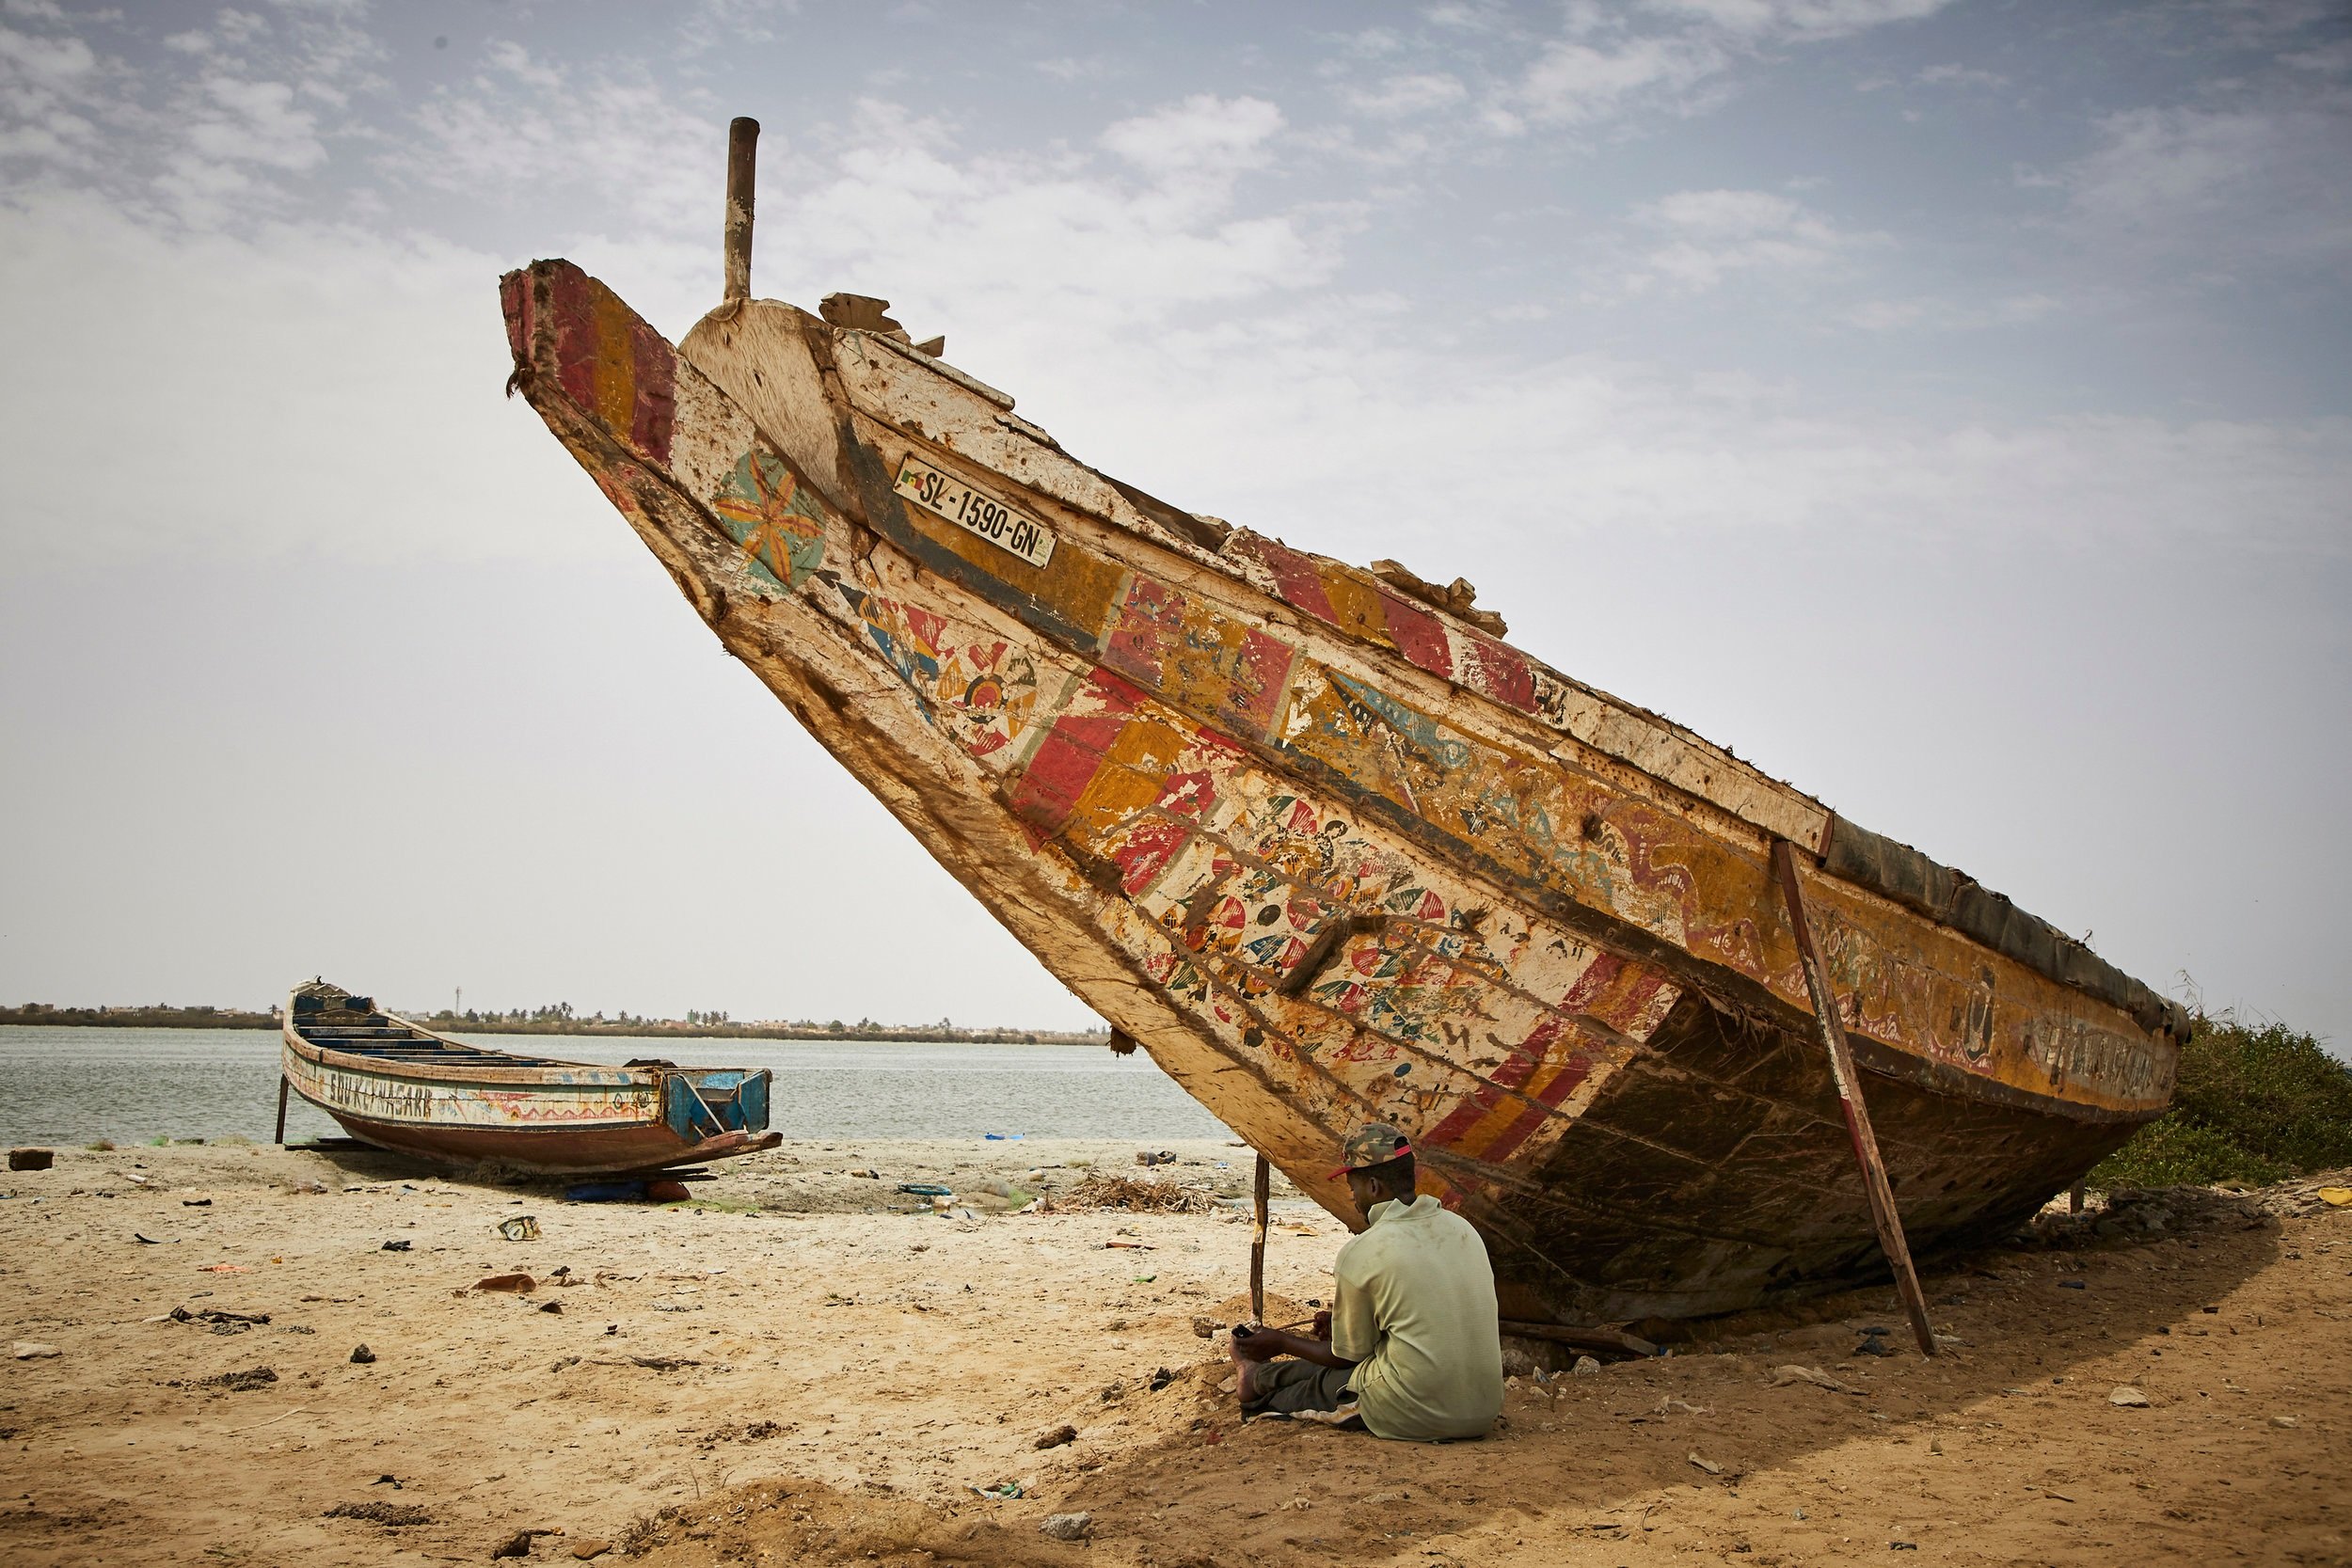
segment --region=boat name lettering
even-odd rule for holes
[[[903,461],[895,483],[896,492],[1039,568],[1047,565],[1057,539],[1044,524],[911,456]]]

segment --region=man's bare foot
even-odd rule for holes
[[[1236,1334],[1231,1337],[1229,1354],[1235,1370],[1237,1397],[1245,1407],[1255,1398],[1254,1373],[1263,1363],[1263,1355],[1252,1356],[1245,1351],[1254,1337]]]

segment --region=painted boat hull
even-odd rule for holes
[[[1560,676],[1426,594],[1174,509],[1075,464],[997,392],[896,345],[767,301],[715,313],[675,348],[569,262],[538,262],[503,283],[516,383],[657,556],[721,641],[1049,969],[1333,1213],[1355,1220],[1328,1168],[1339,1133],[1359,1118],[1391,1120],[1414,1135],[1427,1183],[1484,1230],[1508,1317],[1572,1322],[1718,1313],[1884,1274],[1768,862],[1778,839],[1804,849],[1814,912],[1913,1248],[1926,1254],[2000,1235],[2165,1106],[2185,1022],[2175,1008],[1958,874],[1858,829],[1687,732]]]
[[[350,994],[315,982],[290,994],[281,1031],[281,1067],[289,1088],[333,1117],[351,1136],[384,1148],[448,1164],[488,1165],[530,1173],[564,1176],[649,1172],[774,1148],[782,1134],[766,1132],[770,1076],[765,1069],[682,1069],[664,1063],[618,1068],[484,1051],[373,1009],[318,1006]]]

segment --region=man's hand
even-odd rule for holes
[[[1237,1328],[1232,1337],[1232,1346],[1235,1354],[1244,1360],[1263,1362],[1284,1354],[1289,1336],[1278,1330],[1257,1327],[1246,1335]]]
[[[1331,1337],[1332,1312],[1328,1309],[1322,1309],[1314,1314],[1310,1337],[1315,1339],[1327,1342]]]

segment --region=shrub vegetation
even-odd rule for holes
[[[2352,1165],[2352,1069],[2328,1053],[2314,1037],[2277,1022],[2247,1023],[2227,1014],[2198,1017],[2193,1037],[2182,1053],[2174,1103],[2165,1116],[2147,1125],[2091,1172],[2087,1184],[2099,1188],[2222,1182],[2268,1183],[2315,1171]]]

